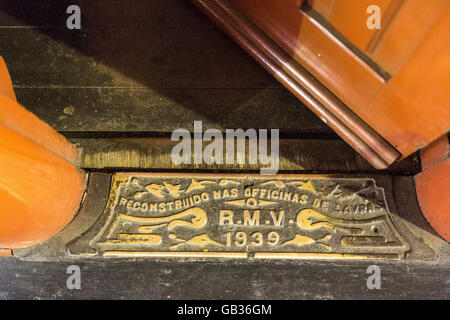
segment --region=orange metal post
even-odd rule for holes
[[[0,124],[1,124],[15,131],[25,137],[50,150],[56,154],[71,162],[75,163],[77,158],[77,149],[69,143],[65,138],[36,116],[17,103],[8,71],[3,59],[0,56]]]
[[[86,175],[73,164],[77,158],[77,150],[62,136],[45,123],[17,103],[8,73],[4,62],[0,58],[0,243],[1,253],[11,252],[3,249],[11,249],[30,246],[39,242],[46,240],[64,228],[71,220],[78,209],[85,189]]]
[[[424,171],[415,176],[417,194],[420,206],[424,215],[431,225],[446,241],[450,242],[450,160],[449,155],[450,147],[447,135],[445,135],[426,148],[421,152],[422,166]]]
[[[5,256],[12,256],[12,250],[6,249],[0,249],[0,257]]]
[[[0,96],[2,96],[10,99],[16,101],[16,97],[14,92],[8,70],[4,61],[2,57],[0,57]]]

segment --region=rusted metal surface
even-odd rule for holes
[[[300,99],[317,115],[376,168],[385,168],[398,158],[400,154],[348,109],[304,69],[294,62],[266,36],[242,16],[223,1],[215,0],[194,0],[193,2],[213,20],[264,67],[268,71],[296,96]]]

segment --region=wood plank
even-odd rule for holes
[[[216,29],[199,29],[155,28],[151,35],[145,28],[135,29],[126,28],[106,29],[95,28],[73,33],[63,28],[51,29],[26,29],[6,28],[0,34],[0,42],[2,46],[2,54],[7,64],[15,87],[95,87],[208,88],[253,88],[282,87],[229,39]]]
[[[232,261],[215,263],[195,262],[163,262],[140,259],[136,261],[121,260],[113,262],[109,259],[90,261],[85,259],[55,262],[27,262],[12,258],[0,258],[0,281],[2,285],[0,289],[0,299],[170,299],[345,299],[449,299],[448,282],[442,280],[450,278],[450,270],[447,265],[440,265],[425,263],[384,263],[380,265],[382,276],[382,290],[367,290],[367,272],[368,262],[350,262],[344,263],[325,261],[283,262],[285,263],[267,261],[239,263]],[[82,290],[66,290],[67,267],[75,263],[80,267],[82,275]],[[123,312],[120,307],[116,312]]]
[[[65,11],[69,5],[76,4],[81,8],[82,16],[82,27],[111,27],[144,28],[148,29],[153,27],[180,28],[192,27],[199,28],[215,28],[212,24],[187,1],[181,0],[129,0],[125,1],[113,0],[77,0],[74,4],[74,0],[50,0],[40,1],[18,0],[1,0],[0,5],[0,26],[15,26],[66,27],[66,20],[68,16]]]
[[[194,120],[202,120],[204,128],[215,128],[222,130],[229,128],[256,128],[279,129],[283,133],[295,134],[299,136],[323,135],[336,137],[328,127],[283,88],[275,89],[159,89],[136,88],[76,88],[16,88],[18,101],[57,130],[66,134],[70,132],[110,132],[136,133],[151,132],[171,133],[175,129],[180,127],[192,130]]]
[[[174,165],[171,159],[172,148],[179,142],[173,142],[168,138],[114,138],[104,139],[74,138],[70,140],[77,145],[80,151],[79,164],[82,168],[91,169],[123,169],[182,170],[198,170],[202,171],[215,170],[246,171],[260,171],[261,164],[253,165],[248,164],[244,165],[233,164],[211,165],[204,164],[198,165]],[[281,139],[279,146],[279,171],[338,172],[344,172],[373,171],[372,166],[344,142],[340,140],[316,139]],[[395,164],[387,170],[383,171],[395,174],[413,174],[420,171],[420,166],[418,162],[418,158],[414,156]],[[245,153],[248,158],[248,146]],[[204,147],[209,143],[203,143]]]
[[[109,16],[81,32],[69,32],[64,27],[48,28],[23,28],[5,27],[0,34],[0,41],[13,81],[20,102],[59,131],[132,132],[170,132],[179,126],[190,128],[194,120],[203,120],[205,127],[228,128],[279,128],[282,132],[306,134],[323,133],[329,135],[332,131],[301,104],[239,48],[192,7],[183,3],[168,1],[163,4],[157,1],[150,5],[138,2],[122,23],[113,9],[105,9]],[[186,15],[203,17],[194,26],[186,21],[187,27],[181,26],[182,16],[174,26],[155,23],[150,32],[135,15],[144,18],[142,12],[135,7],[149,6],[148,10],[160,3],[159,13],[163,18],[152,18],[171,22],[172,15],[187,11]],[[60,6],[36,2],[37,18],[29,23],[33,25],[46,25],[45,14],[59,12]],[[16,7],[7,2],[1,5],[19,17],[25,14],[25,2],[21,2]],[[109,2],[105,0],[98,3],[86,2],[83,6],[92,7],[92,12],[97,12]],[[8,24],[2,15],[0,20],[4,26]],[[285,114],[291,115],[290,120]]]
[[[4,55],[20,102],[59,131],[97,131],[170,132],[179,126],[191,127],[194,120],[203,120],[206,126],[222,128],[280,128],[282,132],[317,133],[331,134],[331,130],[285,90],[269,75],[229,39],[214,27],[199,28],[203,23],[194,28],[168,27],[155,27],[152,34],[145,27],[127,28],[91,28],[81,32],[70,33],[64,28],[36,28],[28,29],[4,28],[0,36]],[[196,12],[194,7],[180,5],[185,9]],[[296,121],[285,118],[282,114],[290,114]],[[168,7],[179,7],[171,3]]]

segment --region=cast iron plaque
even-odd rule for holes
[[[183,257],[286,258],[318,257],[323,258],[402,258],[411,247],[397,230],[390,217],[383,188],[377,186],[373,178],[343,178],[308,175],[280,175],[268,177],[257,175],[169,174],[117,173],[112,178],[109,199],[103,215],[89,231],[68,246],[71,255]],[[88,243],[89,250],[84,246],[76,245],[80,242]]]

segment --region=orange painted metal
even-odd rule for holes
[[[449,139],[448,135],[445,135],[440,138],[421,151],[421,160],[422,170],[425,170],[440,162],[444,161],[446,159],[450,156],[450,146]]]
[[[404,64],[408,61],[413,53],[421,44],[436,23],[440,20],[442,15],[449,7],[449,0],[434,0],[425,2],[422,0],[407,0],[401,2],[400,8],[396,11],[389,26],[380,30],[382,34],[378,41],[373,45],[372,50],[368,52],[369,56],[385,70],[391,74],[396,75]],[[382,23],[385,18],[382,15]]]
[[[308,0],[308,4],[321,15],[348,40],[374,60],[379,66],[392,75],[396,74],[413,53],[436,23],[449,4],[449,0],[435,0],[431,1],[415,0],[314,0]],[[381,29],[370,29],[365,26],[369,15],[366,9],[371,5],[377,5],[380,9]]]
[[[8,249],[0,249],[0,257],[8,256],[12,256],[13,254],[12,255],[12,250]]]
[[[48,239],[64,228],[69,223],[80,206],[86,183],[86,175],[69,161],[76,161],[77,151],[73,146],[55,131],[21,106],[14,100],[11,94],[12,89],[11,82],[3,64],[1,64],[0,113],[0,248],[12,249],[29,246]]]
[[[344,105],[330,92],[324,87],[307,71],[290,58],[282,49],[273,42],[251,22],[239,13],[225,1],[217,0],[194,0],[195,4],[228,34],[289,90],[300,99],[316,114],[362,155],[377,168],[384,168],[398,158],[399,154]]]
[[[450,41],[448,41],[448,35],[450,28],[450,2],[448,2],[447,10],[443,12],[437,23],[427,35],[398,73],[394,76],[390,80],[368,106],[361,106],[353,110],[405,156],[426,146],[450,130]]]
[[[433,16],[435,23],[412,48],[405,52],[408,56],[400,59],[401,51],[397,51],[395,56],[397,72],[390,78],[356,54],[343,42],[338,39],[323,25],[309,14],[300,9],[302,0],[222,0],[231,4],[251,20],[294,59],[299,63],[365,122],[385,139],[405,157],[429,144],[450,129],[450,109],[447,104],[450,99],[450,42],[446,41],[450,27],[450,2],[445,0],[445,6],[438,0],[439,10],[422,8],[437,6],[422,1],[416,9],[440,13]],[[389,59],[389,53],[380,54],[382,47],[388,48],[388,39],[398,38],[399,43],[407,43],[400,31],[393,35],[386,29],[373,46],[373,55],[381,59]],[[403,2],[394,1],[399,9],[393,15],[391,25],[395,31],[394,25],[405,21],[399,21],[396,16],[411,20],[407,23],[416,23],[412,15],[406,17],[401,14],[404,9]]]
[[[324,17],[324,18],[329,19],[332,12],[333,12],[333,8],[336,3],[336,0],[307,0],[308,4],[316,11]]]
[[[301,1],[295,0],[228,0],[232,4],[249,18],[294,59],[312,74],[326,87],[336,95],[342,102],[355,111],[358,106],[367,106],[385,84],[385,79],[352,51],[317,21],[300,9]]]
[[[448,101],[450,100],[450,43],[447,39],[450,26],[450,2],[446,0],[436,0],[430,1],[412,0],[404,1],[392,0],[390,6],[393,17],[387,17],[382,7],[382,28],[377,41],[371,40],[372,48],[368,55],[393,76],[369,105],[350,105],[355,112],[406,156],[432,142],[450,129],[450,109]],[[351,31],[352,17],[364,15],[364,6],[368,5],[367,1],[336,0],[331,2],[327,0],[313,0],[313,6],[327,14],[331,24],[344,33],[347,38],[355,44],[359,41],[352,36],[367,32],[367,28],[352,26],[355,30]],[[377,1],[369,2],[380,5]],[[391,21],[387,26],[384,21]]]
[[[13,248],[26,247],[47,239],[61,230],[70,222],[79,207],[85,187],[85,175],[69,162],[48,150],[6,127],[0,125],[0,248]]]
[[[34,142],[50,150],[54,153],[73,163],[77,160],[77,149],[69,143],[63,136],[58,133],[47,124],[36,116],[17,103],[9,75],[4,61],[0,57],[0,93],[2,93],[0,96],[0,124],[15,131]]]
[[[10,99],[16,101],[16,98],[15,93],[13,89],[12,82],[10,78],[8,70],[4,61],[2,57],[0,55],[0,96],[2,96]]]
[[[378,33],[378,29],[369,29],[366,25],[369,15],[367,12],[367,8],[372,5],[376,5],[380,8],[381,18],[381,28],[384,29],[389,21],[386,17],[390,7],[396,0],[332,0],[310,0],[309,2],[312,8],[319,12],[323,16],[345,37],[361,50],[365,52],[374,36]]]
[[[450,159],[449,154],[450,146],[448,136],[444,136],[432,144],[421,152],[422,163],[426,169],[415,177],[417,195],[420,206],[424,215],[431,225],[446,241],[450,242]]]
[[[225,18],[244,34],[256,45],[285,72],[295,81],[310,92],[318,100],[347,127],[351,130],[365,143],[378,154],[382,156],[387,164],[391,164],[401,155],[387,143],[362,121],[326,88],[318,83],[316,79],[288,56],[285,52],[265,35],[253,24],[243,17],[224,1],[212,1],[217,4],[218,10],[222,10]]]

